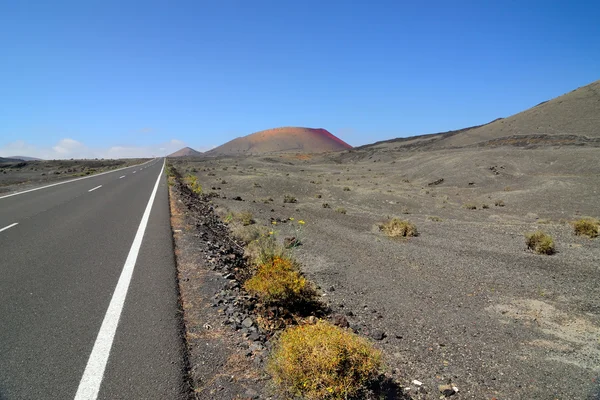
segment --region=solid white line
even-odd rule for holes
[[[124,175],[119,178],[120,179],[121,179],[125,177],[125,175]]]
[[[130,166],[128,167],[124,167],[116,170],[108,171],[96,174],[91,175],[70,180],[56,183],[19,192],[14,193],[6,195],[0,197],[2,199],[18,195],[35,191],[55,186],[73,182],[81,180],[95,177],[114,172],[120,171],[129,168],[133,168],[137,166]],[[151,161],[146,161],[149,162]]]
[[[95,400],[98,395],[111,348],[132,276],[152,207],[157,191],[164,167],[164,162],[147,205],[123,268],[100,329],[80,383],[77,392],[75,396],[75,400]]]
[[[12,224],[0,229],[0,232],[4,231],[13,227],[17,225],[18,225],[18,223],[14,223]]]
[[[90,192],[91,192],[102,187],[102,185],[100,185],[98,186],[93,188],[87,191]]]

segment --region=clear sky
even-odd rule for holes
[[[413,1],[255,0],[135,1],[88,0],[18,1],[0,1],[0,156],[24,155],[48,158],[146,156],[173,151],[187,145],[202,151],[259,130],[282,126],[323,127],[354,146],[391,138],[457,129],[508,116],[600,78],[600,3],[596,1]]]

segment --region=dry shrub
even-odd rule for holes
[[[284,195],[283,203],[297,203],[297,201],[296,197],[289,195]]]
[[[382,364],[382,355],[367,340],[347,330],[322,320],[313,325],[302,325],[289,328],[282,333],[269,360],[268,369],[276,384],[289,395],[312,399],[345,399],[357,395],[371,379],[376,377]]]
[[[598,237],[600,229],[600,223],[597,219],[591,218],[583,218],[572,222],[574,230],[574,235],[584,235],[590,237],[588,238],[593,238]]]
[[[470,210],[476,210],[477,208],[478,207],[474,204],[470,203],[467,203],[463,205],[464,208]]]
[[[293,305],[294,304],[310,298],[314,295],[314,291],[311,285],[300,273],[295,262],[288,258],[277,256],[270,261],[258,265],[257,270],[253,277],[245,282],[244,287],[248,292],[256,296],[262,301],[267,304]]]
[[[526,234],[526,243],[527,247],[533,251],[538,254],[544,254],[549,255],[554,253],[555,249],[554,242],[551,236],[539,230],[533,233]]]
[[[254,221],[252,213],[248,211],[244,211],[237,214],[236,215],[236,220],[240,222],[243,226],[247,226],[253,224],[254,224],[255,221]]]
[[[335,211],[342,214],[347,214],[347,210],[346,209],[342,207],[337,207]]]
[[[231,227],[232,235],[237,239],[247,244],[258,240],[262,236],[268,234],[268,230],[265,226],[250,225],[246,226],[237,224],[232,224]]]
[[[504,207],[505,205],[504,201],[502,200],[496,200],[495,202],[495,206],[500,207]]]
[[[384,232],[384,234],[390,237],[409,237],[418,236],[418,232],[416,227],[412,222],[402,220],[398,218],[393,218],[388,221],[384,223],[379,226],[380,230]]]
[[[203,193],[202,192],[202,187],[198,180],[197,176],[189,174],[184,178],[184,182],[194,193],[199,194]]]

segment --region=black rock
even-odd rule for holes
[[[385,332],[384,332],[380,330],[376,330],[372,332],[371,331],[370,337],[375,340],[383,340],[386,336]]]

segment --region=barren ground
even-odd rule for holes
[[[265,157],[171,160],[179,171],[197,175],[205,192],[216,192],[215,204],[228,211],[251,211],[258,224],[269,226],[280,237],[299,235],[303,244],[295,251],[306,275],[321,287],[323,298],[335,312],[345,313],[354,329],[373,338],[382,330],[386,338],[374,342],[385,352],[387,367],[414,398],[439,398],[438,385],[450,381],[461,390],[454,398],[493,399],[600,399],[600,240],[574,236],[568,221],[584,216],[599,217],[600,166],[598,148],[576,148],[517,149],[507,148],[388,153],[383,157],[285,155]],[[420,236],[404,240],[391,240],[380,233],[376,225],[393,215],[417,224]],[[525,249],[524,234],[540,228],[554,237],[558,252],[551,256],[536,255]],[[300,233],[295,222],[271,225],[271,218],[305,220]],[[426,393],[418,393],[412,380],[422,381]],[[297,198],[297,204],[283,203],[284,194]],[[465,203],[477,206],[473,211],[464,207]]]

